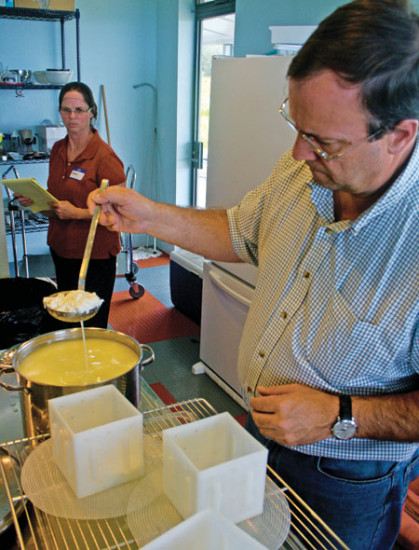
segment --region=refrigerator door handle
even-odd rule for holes
[[[250,307],[252,301],[247,298],[234,290],[223,281],[221,276],[217,273],[209,270],[209,276],[213,283],[230,296],[237,301],[247,307]]]

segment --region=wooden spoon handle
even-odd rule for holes
[[[78,290],[85,290],[85,281],[92,248],[96,232],[100,211],[100,207],[98,204],[95,208],[90,225],[87,241],[79,274],[78,286]],[[104,190],[109,184],[109,179],[102,179],[100,187],[100,191]]]

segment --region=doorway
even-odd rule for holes
[[[231,57],[234,53],[235,2],[228,0],[224,2],[213,1],[198,3],[196,7],[195,88],[194,123],[194,129],[192,155],[192,187],[193,193],[192,202],[195,207],[204,208],[206,203],[208,142],[211,78],[211,69],[214,56],[222,56]]]

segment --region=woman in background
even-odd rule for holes
[[[50,219],[47,240],[54,261],[58,291],[77,289],[80,269],[92,217],[85,203],[89,193],[100,186],[102,179],[109,179],[109,185],[125,186],[125,176],[123,164],[111,147],[102,140],[93,125],[93,121],[97,116],[97,107],[91,90],[86,84],[79,82],[70,82],[63,87],[59,96],[59,110],[68,134],[65,138],[55,143],[51,151],[49,167],[48,190],[59,202],[50,203],[53,214]],[[96,293],[104,302],[96,316],[85,322],[85,326],[107,328],[110,305],[116,273],[116,257],[120,250],[119,234],[98,225],[92,249],[91,258],[87,272],[85,290]],[[28,206],[31,200],[21,195],[15,194],[22,206]],[[68,325],[58,321],[57,330]]]

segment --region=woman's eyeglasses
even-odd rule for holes
[[[78,107],[74,109],[68,108],[69,107],[59,108],[60,113],[65,116],[70,116],[72,113],[76,116],[81,116],[86,113],[91,112],[92,108],[87,109],[83,109]]]

